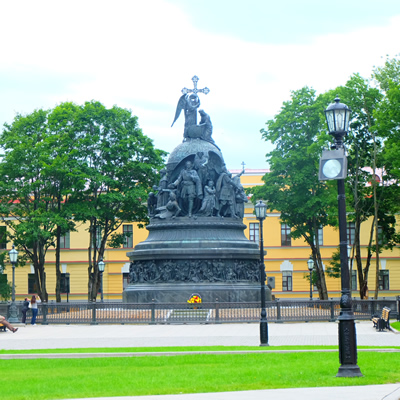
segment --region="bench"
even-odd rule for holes
[[[0,324],[0,331],[4,331],[5,333],[6,330],[6,326],[1,323]]]
[[[382,313],[380,317],[373,317],[372,320],[373,323],[375,328],[381,332],[382,331],[386,329],[390,329],[389,320],[389,316],[391,309],[387,307],[382,308]]]

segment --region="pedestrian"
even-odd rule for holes
[[[27,297],[24,300],[21,311],[22,311],[22,323],[26,324],[26,315],[29,308],[29,305],[30,303]]]
[[[38,312],[38,303],[42,302],[41,301],[39,296],[37,295],[33,295],[30,302],[32,313],[31,325],[36,325],[36,319]]]
[[[6,319],[4,316],[0,315],[0,323],[7,327],[8,329],[14,333],[18,330],[18,328],[14,328]]]

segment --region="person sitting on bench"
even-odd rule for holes
[[[18,328],[14,328],[6,319],[4,316],[0,315],[0,324],[2,324],[8,328],[8,329],[14,333],[18,330]]]

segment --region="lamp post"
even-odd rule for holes
[[[348,244],[347,248],[348,264],[349,274],[350,284],[349,289],[350,287],[350,297],[352,294],[353,289],[352,274],[351,255],[351,253],[352,247]]]
[[[343,143],[343,138],[348,132],[351,110],[344,104],[340,103],[340,99],[337,97],[334,103],[328,106],[325,112],[329,133],[334,137],[335,141],[331,151],[324,151],[321,158],[320,163],[319,180],[337,180],[338,192],[338,207],[340,250],[341,285],[340,314],[338,318],[339,324],[339,356],[340,366],[336,377],[356,377],[363,376],[357,363],[357,354],[356,333],[350,288],[350,279],[348,262],[347,245],[346,205],[345,200],[345,179],[347,175],[347,160]]]
[[[16,250],[14,244],[9,252],[9,255],[10,261],[12,265],[12,301],[10,307],[10,313],[9,322],[11,323],[15,323],[19,322],[18,315],[18,311],[17,306],[15,302],[15,266],[17,262],[18,256],[18,251]]]
[[[314,266],[314,261],[311,255],[309,259],[307,262],[309,272],[310,276],[310,301],[312,301],[312,274]]]
[[[268,341],[268,323],[266,314],[265,283],[266,277],[265,273],[264,258],[263,233],[263,221],[266,217],[267,206],[262,200],[258,200],[260,201],[255,205],[255,211],[256,217],[260,223],[260,270],[261,292],[261,307],[260,330],[260,346],[269,346]]]
[[[100,273],[101,289],[101,302],[103,302],[103,273],[105,268],[105,264],[103,260],[103,258],[102,257],[98,263],[98,268]]]

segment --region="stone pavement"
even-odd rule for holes
[[[250,324],[188,325],[46,325],[26,326],[20,325],[17,333],[0,333],[0,349],[82,348],[93,347],[147,347],[232,345],[243,346],[259,346],[259,323]],[[283,389],[235,392],[193,394],[122,397],[107,398],[107,400],[115,399],[122,400],[132,399],[137,400],[231,400],[252,399],[256,400],[268,398],[276,400],[286,400],[296,398],[296,400],[331,400],[340,398],[342,400],[375,400],[379,399],[392,400],[400,400],[400,383],[386,385],[360,386],[325,388]],[[309,323],[269,323],[269,349],[273,351],[273,346],[289,345],[338,345],[338,324],[331,322],[311,322]],[[400,334],[391,332],[377,332],[370,321],[356,322],[357,346],[400,346]],[[97,400],[106,400],[105,397]]]

